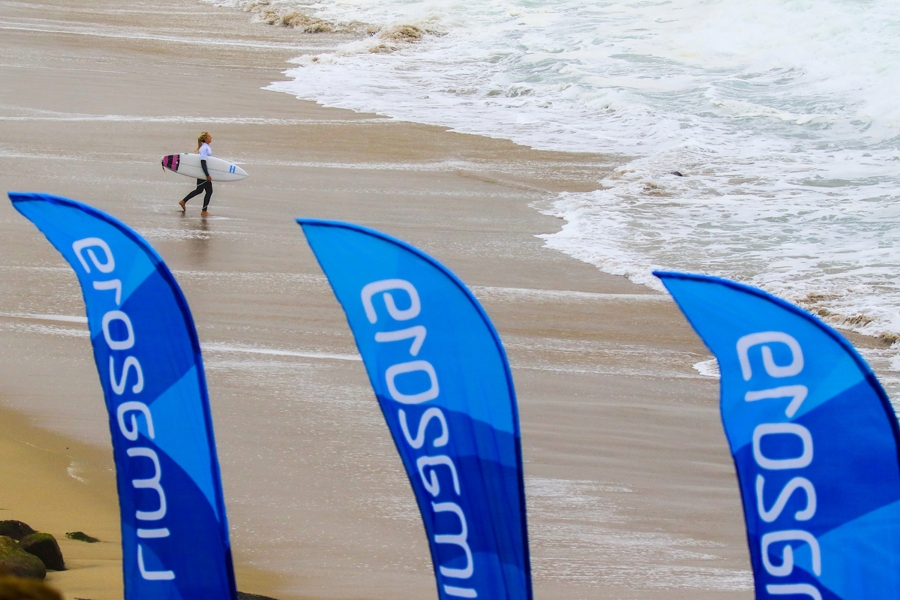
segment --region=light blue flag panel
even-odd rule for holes
[[[415,493],[431,550],[440,599],[473,598],[488,600],[528,600],[532,598],[518,414],[512,380],[502,344],[488,317],[472,294],[449,270],[415,248],[383,234],[349,224],[299,219],[304,233],[347,316],[377,398]]]
[[[48,195],[9,193],[15,208],[37,226],[74,269],[82,288],[95,360],[109,413],[121,514],[125,599],[216,600],[236,598],[229,539],[206,386],[198,339],[188,305],[177,283],[159,255],[132,229],[106,214],[78,202]]]
[[[762,291],[717,278],[658,271],[659,276],[704,342],[717,357],[721,373],[721,416],[735,462],[743,503],[757,598],[779,598],[829,600],[900,599],[900,467],[897,419],[885,393],[867,364],[841,335],[808,313]]]

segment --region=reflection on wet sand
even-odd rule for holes
[[[283,600],[328,597],[405,600],[435,597],[433,571],[414,500],[340,308],[293,219],[302,215],[364,224],[404,239],[439,259],[475,290],[507,346],[519,401],[528,492],[536,597],[574,600],[613,597],[698,600],[752,597],[738,491],[718,415],[716,381],[691,367],[710,357],[667,298],[546,249],[534,234],[557,231],[561,223],[532,209],[565,189],[582,189],[616,162],[610,157],[534,152],[512,143],[319,107],[259,89],[282,76],[277,67],[300,51],[292,31],[249,24],[247,15],[185,0],[161,0],[150,8],[97,0],[88,13],[62,0],[37,17],[25,3],[0,3],[0,26],[20,23],[0,36],[0,118],[4,189],[43,190],[87,202],[120,218],[147,238],[166,261],[190,302],[204,354],[239,582]],[[58,473],[78,485],[100,486],[108,466],[109,427],[84,321],[82,296],[71,270],[35,229],[0,201],[0,403],[42,426],[104,451],[76,460],[79,481],[68,475],[69,459]],[[213,128],[217,154],[246,164],[248,180],[216,186],[209,220],[194,205],[184,217],[176,207],[187,179],[160,173],[159,158]],[[115,598],[115,579],[80,580],[76,569],[56,576],[70,597]],[[210,53],[172,39],[196,40],[202,30],[212,42],[237,39],[261,42],[255,46],[222,44]],[[94,503],[98,512],[116,504],[112,485],[95,490],[110,502]],[[34,120],[52,113],[103,119]],[[310,45],[334,43],[327,35],[308,40]],[[147,116],[147,120],[104,118],[110,115]],[[117,34],[87,37],[91,30]]]

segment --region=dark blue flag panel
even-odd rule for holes
[[[702,339],[717,358],[721,373],[721,415],[737,471],[743,503],[757,598],[811,598],[817,600],[900,599],[900,468],[897,420],[888,399],[870,368],[841,335],[808,313],[762,291],[718,278],[659,272],[660,277]]]
[[[348,319],[376,395],[412,485],[420,509],[432,555],[440,599],[527,600],[532,599],[518,415],[511,375],[502,345],[487,315],[466,287],[442,265],[409,245],[374,231],[347,224],[303,219],[298,220]]]
[[[82,287],[94,355],[109,413],[121,513],[125,599],[215,600],[236,598],[229,538],[199,342],[186,300],[169,270],[149,244],[127,226],[100,211],[71,200],[44,195],[10,193],[14,207],[37,226],[74,269]]]

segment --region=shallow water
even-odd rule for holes
[[[233,220],[174,219],[171,199],[184,194],[179,178],[161,179],[158,162],[105,142],[96,156],[113,162],[138,186],[137,211],[127,219],[165,253],[199,318],[234,546],[241,562],[290,575],[292,593],[397,599],[433,596],[433,572],[412,495],[348,332],[325,281],[313,263],[296,260],[305,247],[295,227],[267,225],[291,212],[274,199],[300,197],[318,210],[336,198],[383,225],[415,199],[432,208],[461,199],[474,209],[486,202],[537,201],[537,195],[505,187],[506,198],[490,196],[500,188],[456,181],[444,189],[420,173],[452,172],[457,165],[372,162],[296,152],[280,166],[293,177],[285,189],[242,191],[272,212],[260,212],[221,193],[216,201]],[[671,306],[662,294],[597,294],[566,289],[535,290],[509,276],[508,287],[478,287],[473,290],[492,314],[507,315],[502,331],[527,415],[527,483],[536,582],[546,598],[744,598],[752,593],[732,468],[717,417],[711,374],[690,367],[709,358],[685,336],[667,345],[658,339],[594,335],[590,321],[611,314],[653,319]],[[550,147],[633,153],[632,169],[656,165],[632,186],[623,170],[607,182],[625,181],[620,194],[639,193],[660,205],[624,223],[635,228],[671,200],[642,191],[642,178],[688,186],[715,180],[716,172],[678,166],[688,177],[667,176],[669,157],[680,157],[681,146],[664,143],[670,122],[662,118],[656,132],[637,135],[674,90],[654,88],[657,70],[679,62],[617,57],[623,45],[647,35],[637,27],[616,38],[587,18],[573,34],[584,37],[581,54],[550,43],[585,4],[532,4],[428,4],[451,15],[442,30],[437,19],[422,24],[438,33],[413,46],[374,37],[353,43],[397,44],[397,51],[374,55],[345,46],[319,53],[321,64],[301,73],[326,102],[360,101],[357,108],[464,128]],[[70,269],[59,258],[18,215],[5,216],[27,254],[5,254],[0,276],[18,285],[0,288],[4,400],[48,426],[108,448],[108,426],[84,325],[80,293]],[[444,223],[401,220],[401,231],[439,249],[465,267],[481,256],[504,257],[531,251],[502,229],[509,223],[498,208],[447,231]],[[152,118],[123,105],[84,115],[85,107],[39,112],[3,107],[3,127],[107,128],[201,124],[189,111]],[[4,158],[44,173],[47,160],[84,197],[114,198],[116,178],[111,172],[81,168],[80,158],[9,138],[0,148]],[[614,92],[633,104],[593,102],[586,85],[551,84],[515,70],[535,67],[541,76],[579,78],[582,72],[557,69],[553,60],[577,58],[589,67],[594,47],[608,43],[609,60],[620,65]],[[638,23],[663,4],[620,5],[602,3],[584,10],[587,17],[605,14]],[[65,26],[55,30],[123,39],[169,40],[168,32]],[[628,229],[618,238],[599,229],[571,248],[612,247],[618,264],[627,264]],[[251,110],[222,110],[217,126],[276,127],[301,120],[257,119]],[[423,7],[422,3],[346,4],[320,7],[377,20],[377,13]],[[653,247],[636,245],[634,265],[653,265]],[[361,207],[372,201],[398,206],[397,212],[366,213]],[[840,193],[847,178],[829,178],[818,190]],[[561,201],[581,200],[587,208],[601,206],[594,195],[566,196]],[[475,221],[484,228],[489,216],[492,235],[467,236]],[[25,21],[10,26],[33,30],[46,24]],[[460,56],[455,64],[440,45],[447,43]],[[275,47],[323,48],[303,41]],[[190,34],[190,48],[204,48],[204,40]],[[676,209],[668,219],[677,226],[685,216]],[[416,81],[437,81],[435,87],[415,88]],[[702,72],[702,59],[683,59]],[[588,224],[607,214],[583,214]],[[485,61],[484,47],[501,49]],[[75,463],[69,476],[86,478]],[[467,86],[461,76],[482,76]]]
[[[563,194],[545,211],[566,220],[562,232],[546,236],[546,244],[605,270],[661,290],[651,271],[656,268],[713,274],[756,285],[810,309],[831,324],[891,340],[900,333],[898,270],[900,263],[898,189],[900,110],[895,101],[900,83],[895,39],[900,32],[900,5],[890,1],[716,0],[661,0],[633,2],[575,0],[441,1],[273,0],[267,8],[282,15],[296,10],[334,25],[373,33],[324,53],[299,55],[287,79],[269,87],[325,104],[508,139],[542,149],[623,154],[634,159],[599,181],[596,192]],[[414,26],[422,38],[399,35],[404,26]],[[251,8],[246,0],[229,0],[218,4]]]

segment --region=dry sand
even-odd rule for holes
[[[520,405],[536,598],[546,600],[609,598],[708,599],[753,597],[739,495],[719,418],[717,382],[691,367],[710,358],[669,299],[543,247],[536,234],[558,231],[560,222],[536,211],[561,190],[589,190],[620,158],[537,152],[505,142],[318,106],[260,88],[280,78],[287,59],[340,41],[252,23],[247,14],[186,0],[157,0],[151,5],[103,1],[0,2],[0,189],[54,193],[84,201],[117,216],[147,237],[173,269],[189,300],[203,345],[240,589],[285,598],[419,599],[436,597],[427,546],[412,497],[342,314],[292,218],[305,216],[353,221],[393,234],[434,255],[470,285],[498,328],[510,356]],[[0,518],[17,518],[58,536],[79,529],[105,540],[99,545],[62,541],[70,570],[48,578],[70,598],[121,598],[118,514],[106,417],[84,324],[56,317],[84,315],[78,285],[68,266],[32,226],[0,200],[0,478]],[[242,162],[252,177],[240,183],[217,185],[210,209],[218,218],[201,221],[197,198],[183,217],[176,204],[193,181],[159,169],[160,155],[189,150],[200,130],[212,131],[215,154]]]

